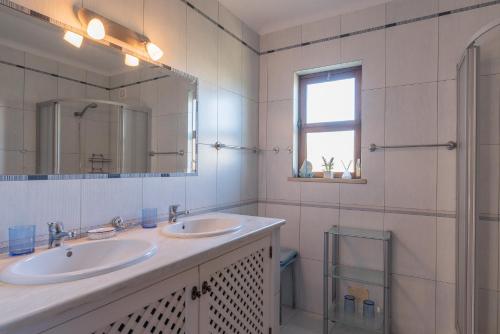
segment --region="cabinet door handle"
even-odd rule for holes
[[[196,299],[201,297],[201,295],[200,291],[199,291],[197,286],[195,286],[192,288],[191,295],[192,300],[196,300]]]
[[[204,281],[202,284],[202,294],[205,294],[212,291],[212,287],[206,282],[208,281]]]

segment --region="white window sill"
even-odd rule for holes
[[[331,183],[352,184],[367,184],[367,179],[352,179],[332,178],[334,179],[326,178],[315,178],[317,177],[311,178],[310,178],[288,177],[288,181],[298,182],[302,182],[323,183]]]

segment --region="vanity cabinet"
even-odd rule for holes
[[[248,245],[204,264],[199,267],[202,292],[200,303],[199,334],[220,333],[232,334],[237,333],[244,334],[251,333],[259,334],[267,333],[270,326],[269,318],[271,301],[271,288],[270,237]]]
[[[194,268],[115,301],[45,332],[44,333],[98,334],[133,333],[197,333],[199,307],[199,303],[191,298],[191,289],[198,285],[198,269]]]
[[[261,334],[268,333],[272,301],[271,284],[271,263],[270,258],[271,238],[267,237],[241,247],[144,289],[117,300],[112,301],[104,306],[59,325],[42,333],[61,334],[119,334],[206,334],[210,333],[243,334]]]

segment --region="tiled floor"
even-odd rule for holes
[[[283,307],[283,324],[281,328],[281,334],[322,334],[322,316],[298,310],[295,310],[288,307]]]
[[[285,306],[283,308],[283,323],[281,327],[281,334],[322,334],[322,316],[320,315],[310,313],[299,310],[295,310]],[[331,327],[328,334],[366,334],[369,332],[357,329],[348,329],[341,326],[335,327],[336,328]]]

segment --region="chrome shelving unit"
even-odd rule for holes
[[[323,305],[324,309],[323,334],[362,333],[390,334],[391,288],[391,281],[390,277],[391,267],[391,232],[334,226],[324,234],[324,276],[323,280],[324,298]],[[353,238],[377,240],[383,243],[383,270],[378,270],[342,265],[340,261],[340,238]],[[361,285],[383,290],[383,305],[375,305],[381,311],[375,313],[375,318],[367,320],[362,317],[362,313],[358,311],[353,314],[343,314],[343,295],[339,293],[341,281],[357,283]]]

